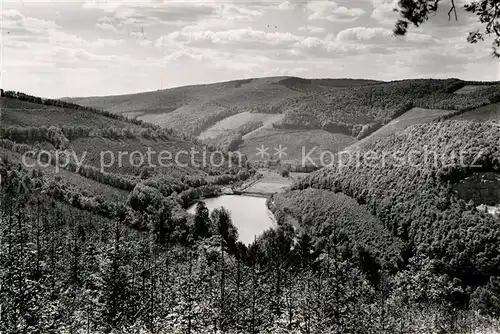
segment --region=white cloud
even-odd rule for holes
[[[395,36],[391,29],[376,27],[355,27],[343,30],[338,33],[336,39],[338,42],[345,43],[353,43],[376,44],[384,45],[387,44],[395,44],[393,43],[404,45],[404,43],[419,44],[430,44],[439,42],[433,37],[426,34],[408,33],[405,37]]]
[[[61,28],[52,20],[44,20],[32,17],[28,17],[24,15],[17,10],[9,9],[11,10],[6,10],[1,13],[2,22],[2,26],[3,30],[10,31],[28,32],[30,33],[39,34],[51,30]]]
[[[352,22],[358,19],[362,15],[364,14],[364,10],[360,8],[348,8],[341,6],[339,6],[336,2],[324,0],[314,1],[307,3],[306,7],[310,13],[308,20],[327,20],[333,22]]]
[[[138,45],[143,46],[150,46],[154,43],[152,41],[145,39],[137,39],[136,42]]]
[[[292,10],[298,7],[297,6],[297,5],[288,0],[285,1],[279,4],[276,8],[276,9],[285,11]]]
[[[256,55],[255,50],[260,50],[259,55],[267,56],[273,59],[293,59],[297,60],[303,57],[323,58],[327,59],[338,58],[345,56],[372,52],[379,53],[380,49],[361,44],[357,45],[350,43],[340,43],[334,40],[328,40],[310,36],[306,37],[280,32],[269,32],[247,28],[222,31],[187,31],[183,30],[174,32],[164,37],[164,44],[170,53],[169,59],[177,59],[181,55],[185,56],[194,48],[208,52],[215,50],[219,52],[225,52],[226,57],[220,60],[224,61],[245,54],[255,59]],[[162,37],[154,42],[157,47],[162,45]]]
[[[317,38],[318,37],[308,37],[293,44],[292,54],[296,56],[312,56],[322,58],[331,59],[332,57],[339,58],[354,55],[372,53],[377,53],[379,50],[366,45],[360,44],[349,44],[339,43],[335,41],[329,41]]]
[[[81,47],[90,45],[87,41],[81,37],[75,34],[63,31],[62,27],[57,24],[52,20],[45,20],[33,17],[28,17],[16,10],[5,10],[2,14],[3,29],[8,31],[6,40],[10,41],[4,45],[7,47],[14,47],[19,48],[26,47],[26,43],[31,44],[30,48],[34,48],[43,43],[46,47],[55,46]]]
[[[261,10],[259,10],[250,8],[246,8],[242,6],[237,6],[233,4],[223,4],[219,15],[225,19],[232,20],[242,20],[246,21],[247,20],[252,21],[255,17],[260,17],[265,13]]]
[[[256,70],[262,70],[263,63],[269,61],[267,57],[249,55],[233,54],[229,52],[201,49],[191,48],[193,49],[180,49],[168,54],[164,58],[165,63],[170,64],[198,64],[206,66],[211,69],[228,70],[249,73]]]
[[[119,46],[125,43],[126,42],[122,39],[117,40],[113,39],[98,38],[95,42],[92,43],[93,46],[97,46],[102,47],[109,46],[114,47]]]
[[[104,11],[109,13],[113,13],[115,11],[124,4],[119,1],[103,1],[89,0],[85,0],[83,4],[83,8],[88,9],[96,9]]]
[[[385,26],[393,26],[400,14],[393,10],[398,7],[398,0],[371,0],[373,7],[372,13],[371,14],[371,18],[377,21],[381,24]]]
[[[326,29],[322,27],[321,27],[309,25],[305,26],[299,27],[298,31],[305,32],[313,34],[322,34],[326,32]]]
[[[302,37],[294,35],[290,33],[276,32],[267,32],[260,30],[255,30],[251,27],[244,29],[237,29],[222,31],[187,31],[183,30],[174,32],[166,36],[165,40],[172,43],[183,43],[188,45],[192,45],[200,47],[208,47],[216,45],[229,45],[249,49],[253,48],[286,47],[302,38]],[[161,41],[158,43],[161,45]]]
[[[14,40],[4,40],[4,46],[8,48],[15,48],[26,49],[30,48],[30,44],[26,42],[22,41]]]
[[[105,30],[111,31],[117,33],[119,32],[119,29],[113,24],[104,22],[102,23],[98,23],[97,22],[96,27],[100,29]]]

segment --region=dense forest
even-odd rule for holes
[[[433,274],[446,280],[452,289],[449,294],[443,297],[459,309],[469,309],[479,311],[483,314],[499,315],[500,305],[497,301],[500,272],[500,254],[498,248],[500,242],[499,223],[497,218],[476,208],[484,203],[463,200],[456,191],[456,185],[469,176],[481,173],[500,173],[500,134],[496,126],[469,122],[446,121],[414,126],[369,145],[364,149],[372,154],[385,154],[388,159],[383,163],[366,162],[362,159],[349,161],[345,159],[340,164],[314,172],[293,186],[297,190],[314,188],[351,197],[360,206],[366,207],[394,237],[405,242],[401,254],[403,261],[399,268],[406,268],[416,258],[425,258],[422,268],[432,264]],[[311,216],[317,234],[329,238],[329,225],[325,217],[330,215],[332,205],[325,206],[325,211],[310,202],[311,194],[306,191],[284,195],[298,207],[290,214],[304,223]],[[401,157],[407,157],[413,155],[413,162],[402,162]],[[353,233],[351,224],[345,233]],[[297,202],[297,197],[306,203]]]

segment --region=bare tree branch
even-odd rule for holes
[[[458,19],[455,3],[454,0],[451,0],[452,6],[449,11],[448,14],[449,20],[451,20],[451,13],[454,12],[455,20],[459,20]]]

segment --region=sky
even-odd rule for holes
[[[454,77],[471,80],[500,80],[499,60],[491,57],[491,45],[488,41],[471,45],[466,40],[469,31],[479,27],[476,18],[462,10],[458,10],[458,21],[448,21],[446,0],[442,2],[440,11],[424,26],[412,30],[403,38],[393,36],[392,29],[399,14],[393,11],[398,0],[300,0],[164,0],[80,0],[2,0],[1,5],[1,83],[3,88],[46,97],[87,96],[122,94],[246,78],[273,76],[296,76],[308,78],[363,78],[383,80],[394,80],[408,78],[441,78]]]

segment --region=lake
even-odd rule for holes
[[[259,235],[266,230],[277,225],[273,215],[266,205],[266,198],[240,195],[223,195],[218,197],[203,200],[210,212],[215,208],[225,207],[229,212],[234,225],[238,230],[240,241],[247,245],[254,241],[255,236]],[[195,214],[196,204],[187,209],[189,213]]]

